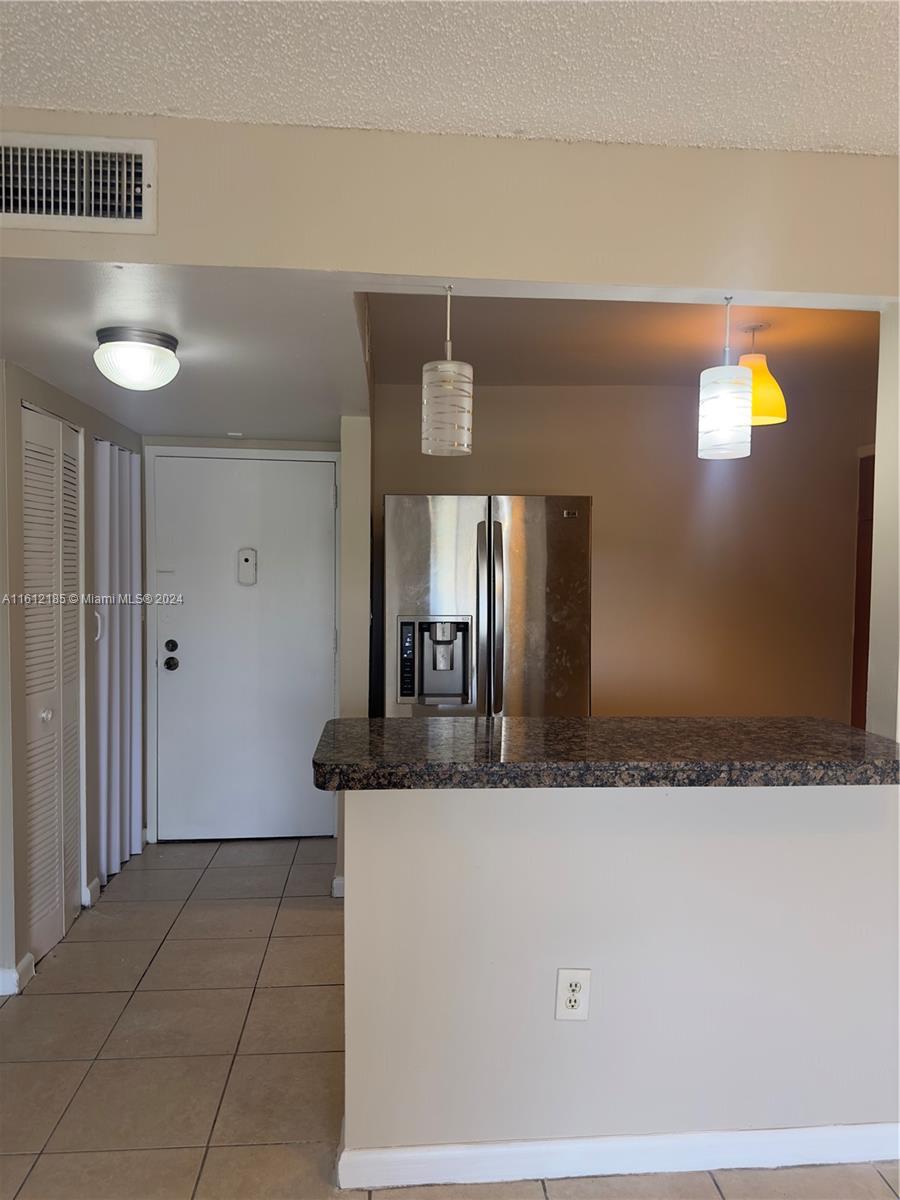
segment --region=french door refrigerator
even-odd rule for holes
[[[483,715],[590,715],[590,497],[569,496],[469,496],[387,495],[384,510],[385,716]]]

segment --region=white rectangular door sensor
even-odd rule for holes
[[[257,551],[249,546],[238,550],[237,569],[237,579],[239,584],[246,586],[255,585],[257,581]]]

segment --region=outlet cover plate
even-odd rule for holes
[[[556,1019],[568,1021],[587,1021],[589,1013],[591,973],[590,969],[559,968],[557,974],[556,1003]]]

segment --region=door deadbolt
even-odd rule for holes
[[[178,648],[178,642],[174,639],[169,638],[165,641],[164,645],[166,652],[174,653]]]
[[[178,657],[170,656],[165,659],[163,664],[166,670],[171,671],[177,670],[179,665]]]

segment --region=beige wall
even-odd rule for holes
[[[867,727],[874,732],[900,740],[900,588],[900,403],[898,317],[898,304],[887,306],[881,317],[876,441],[872,589]]]
[[[14,879],[12,720],[13,698],[11,685],[10,606],[0,604],[0,977],[3,981],[1,991],[12,991],[16,985],[14,974],[17,961],[15,938],[15,904],[9,901],[14,895]],[[9,454],[5,373],[0,366],[0,462],[3,468],[3,480],[0,484],[0,594],[9,594],[10,586],[7,498],[7,465]]]
[[[2,115],[5,129],[156,138],[159,146],[158,236],[25,231],[4,231],[2,253],[13,256],[279,267],[611,285],[897,296],[897,160],[857,155],[684,149],[315,129],[8,109]]]
[[[347,793],[347,1087],[344,1146],[358,1148],[875,1123],[897,1121],[897,791],[896,787],[809,787],[438,790]],[[561,966],[592,970],[591,1013],[583,1024],[554,1020],[556,971]]]
[[[370,607],[370,475],[371,439],[370,417],[345,417],[341,419],[340,517],[340,546],[339,679],[340,715],[348,717],[368,715],[368,674]]]
[[[140,451],[140,436],[95,410],[12,364],[3,362],[3,405],[5,498],[8,518],[7,551],[8,591],[22,593],[21,406],[24,402],[57,416],[84,430],[84,591],[95,592],[93,568],[93,437],[112,441],[131,450]],[[7,615],[9,646],[0,648],[0,663],[8,651],[12,757],[13,824],[22,821],[21,805],[24,795],[24,682],[23,609],[10,605]],[[95,663],[92,654],[86,654],[86,781],[88,800],[87,853],[88,883],[98,875],[98,834],[95,802],[97,772],[95,714]],[[24,903],[16,903],[15,962],[27,952]],[[24,840],[17,838],[15,847],[16,861],[24,852]],[[5,631],[0,625],[0,640]],[[23,878],[20,868],[16,877]]]
[[[371,471],[371,426],[369,417],[346,417],[341,418],[340,552],[339,675],[340,717],[364,717],[368,715],[370,616],[371,517],[370,513]],[[343,833],[344,795],[337,793],[337,854],[335,869],[338,890],[335,894],[342,894],[344,867],[344,842]]]
[[[593,496],[593,575],[592,700],[594,714],[811,714],[849,720],[857,491],[857,448],[873,441],[874,395],[849,396],[789,389],[790,421],[784,426],[755,431],[752,457],[736,462],[700,462],[696,456],[696,388],[476,388],[474,454],[469,458],[428,458],[419,453],[420,390],[411,386],[377,386],[373,406],[373,517],[379,549],[385,492],[588,494]]]

